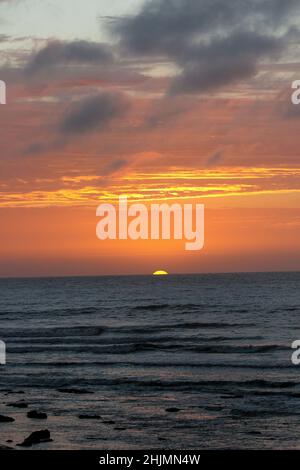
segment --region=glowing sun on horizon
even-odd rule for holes
[[[152,275],[157,276],[163,276],[168,275],[168,272],[164,270],[158,270],[152,273],[154,274]]]

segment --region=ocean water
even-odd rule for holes
[[[36,449],[254,449],[300,449],[300,366],[293,366],[291,343],[300,338],[300,273],[274,273],[265,274],[187,275],[160,277],[118,277],[0,280],[0,339],[7,343],[7,364],[0,367],[0,414],[15,417],[14,423],[0,423],[0,445],[11,439],[12,448],[35,430],[49,429],[53,442],[37,445]],[[26,417],[28,410],[41,410],[48,414],[47,421],[35,421]],[[7,404],[22,400],[29,405],[27,409],[7,407]],[[100,415],[99,419],[79,419],[78,415]]]

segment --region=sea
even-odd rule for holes
[[[50,430],[52,442],[38,444],[30,449],[140,449],[300,449],[300,367],[292,363],[292,343],[300,338],[300,272],[280,273],[259,273],[155,276],[87,277],[0,280],[0,339],[6,343],[6,364],[0,366],[0,415],[13,417],[15,422],[0,424],[0,444],[15,448],[34,431],[45,429]],[[47,413],[47,420],[28,419],[27,413],[33,410]]]

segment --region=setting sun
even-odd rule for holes
[[[153,275],[156,276],[161,276],[168,275],[168,272],[163,270],[158,270],[154,272]]]

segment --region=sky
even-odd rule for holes
[[[299,159],[300,137],[300,107],[291,104],[292,82],[300,78],[299,46],[300,6],[298,0],[147,0],[91,0],[84,2],[77,0],[0,0],[0,78],[7,84],[7,105],[0,105],[0,277],[124,274],[147,274],[161,268],[173,273],[192,272],[281,271],[300,270],[300,168]],[[185,252],[183,243],[166,241],[101,241],[96,238],[96,207],[103,202],[116,202],[120,195],[127,195],[129,200],[149,205],[153,202],[203,203],[205,207],[205,247],[201,252]]]

